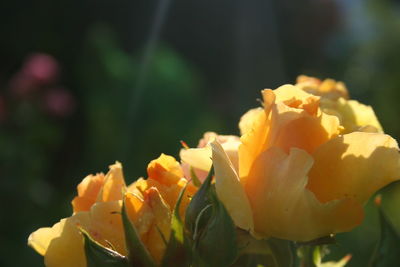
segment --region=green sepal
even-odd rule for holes
[[[303,242],[296,242],[296,245],[299,246],[316,246],[327,245],[336,244],[337,242],[335,237],[336,236],[332,234],[327,236],[326,236],[309,241]]]
[[[193,239],[193,235],[198,232],[202,230],[209,218],[211,214],[211,210],[205,208],[211,204],[211,201],[209,191],[211,186],[211,182],[214,172],[212,167],[207,177],[197,192],[193,197],[188,206],[186,210],[185,220],[185,224],[186,228]],[[198,216],[201,215],[201,217]]]
[[[247,232],[243,230],[237,230],[238,241],[239,251],[239,256],[237,260],[233,266],[238,267],[253,267],[257,266],[280,267],[288,267],[293,266],[294,262],[294,247],[293,242],[289,241],[272,238],[268,239],[256,239]]]
[[[152,267],[156,266],[152,258],[147,249],[140,239],[135,226],[131,222],[126,212],[125,199],[123,201],[121,216],[122,216],[123,225],[124,229],[126,246],[128,254],[128,261],[131,267],[135,266]]]
[[[90,237],[90,236],[84,229],[80,228],[80,230],[84,238],[84,246],[86,259],[88,267],[129,267],[128,261],[126,257],[122,255],[117,252],[103,246],[99,243]]]
[[[195,248],[195,252],[198,257],[199,266],[217,266],[215,267],[230,266],[236,260],[238,252],[237,245],[236,227],[227,210],[217,197],[214,186],[209,187],[209,195],[212,202],[211,215],[206,225],[199,236],[198,240],[195,240],[196,243]]]
[[[186,185],[181,191],[174,209],[171,220],[171,232],[169,241],[168,241],[166,250],[161,263],[161,266],[165,267],[172,266],[179,266],[181,267],[190,266],[190,255],[191,251],[189,246],[189,242],[187,236],[185,235],[185,231],[183,223],[179,213],[179,210],[184,193],[186,189]]]
[[[370,260],[369,267],[386,267],[397,266],[400,262],[400,237],[392,225],[389,221],[381,207],[377,207],[379,208],[380,234],[380,238],[375,248],[375,250]]]
[[[190,168],[190,173],[193,184],[197,187],[200,187],[201,185],[201,183],[196,173],[195,172],[193,167],[191,165]]]

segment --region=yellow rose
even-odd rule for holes
[[[187,179],[184,176],[183,171],[179,163],[173,157],[163,154],[159,158],[150,162],[147,169],[148,175],[148,179],[141,178],[128,187],[128,191],[133,192],[140,197],[144,191],[145,191],[152,187],[154,187],[158,189],[162,198],[163,198],[172,210],[174,208],[180,192],[187,183]],[[184,196],[181,201],[180,212],[181,217],[184,218],[184,213],[190,201],[191,196],[193,196],[197,189],[192,184],[188,184]]]
[[[397,142],[390,136],[380,133],[354,132],[342,135],[343,129],[337,116],[327,114],[320,109],[320,97],[306,92],[293,85],[285,85],[273,91],[268,89],[262,91],[264,108],[251,110],[242,117],[240,124],[242,135],[238,153],[239,157],[239,166],[238,170],[232,165],[222,146],[216,140],[212,144],[217,194],[226,207],[236,225],[251,232],[257,237],[274,237],[298,241],[308,241],[334,233],[348,231],[360,224],[363,218],[363,206],[373,193],[393,181],[399,179],[400,169],[400,159]]]
[[[86,230],[93,238],[104,246],[109,247],[122,255],[127,255],[123,227],[120,213],[122,205],[122,200],[125,196],[127,214],[130,219],[137,229],[139,236],[156,262],[160,262],[165,250],[165,245],[159,231],[168,239],[170,232],[171,213],[180,191],[187,183],[179,164],[173,157],[163,155],[149,164],[148,170],[149,180],[140,179],[128,187],[126,187],[120,162],[110,166],[110,170],[106,175],[100,174],[87,176],[78,186],[78,195],[72,200],[73,215],[60,221],[52,227],[40,228],[29,236],[28,244],[44,257],[45,265],[50,267],[54,266],[61,267],[66,266],[86,267],[86,259],[83,245],[83,237],[79,230],[78,226]],[[193,187],[189,187],[182,202],[187,205],[189,197],[196,191]]]
[[[336,81],[332,79],[326,79],[322,81],[316,78],[303,75],[300,75],[297,79],[296,87],[314,95],[321,96],[320,103],[320,107],[325,113],[337,116],[343,128],[342,133],[349,133],[354,131],[377,132],[384,132],[371,106],[365,105],[355,100],[348,100],[349,96],[347,89],[344,83]]]

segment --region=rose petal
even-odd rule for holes
[[[152,161],[148,165],[147,170],[149,178],[156,180],[163,184],[167,186],[177,183],[183,176],[183,172],[180,166],[179,162],[176,161],[174,157],[165,154],[161,154],[160,157]]]
[[[145,200],[149,205],[154,216],[154,222],[147,235],[147,241],[146,245],[156,262],[161,262],[163,256],[166,248],[166,243],[165,245],[164,239],[168,242],[170,236],[171,224],[171,213],[170,208],[166,202],[162,198],[160,194],[156,188],[153,187],[146,191]]]
[[[82,227],[97,241],[103,245],[109,247],[109,243],[119,253],[126,255],[125,245],[121,219],[119,212],[121,208],[121,201],[114,202],[101,202],[97,203],[87,212],[79,212],[68,218],[63,219],[50,228],[42,228],[31,234],[28,240],[28,244],[41,254],[44,255],[45,265],[49,267],[68,266],[86,266],[86,258],[84,253],[83,238],[78,227]]]
[[[89,212],[81,212],[62,220],[51,228],[48,228],[44,231],[40,229],[32,234],[30,238],[33,242],[39,242],[48,244],[46,251],[44,253],[44,259],[46,267],[70,267],[68,266],[86,267],[86,260],[84,252],[82,235],[80,233],[77,225],[88,224],[89,220]]]
[[[308,188],[315,193],[317,197],[320,201],[324,202],[345,197],[350,197],[355,199],[360,203],[365,203],[372,194],[389,183],[400,178],[400,157],[397,143],[394,139],[387,135],[376,133],[354,132],[333,139],[318,148],[314,154],[315,163],[309,174],[310,178],[308,184]]]
[[[259,156],[253,165],[248,180],[244,186],[253,211],[255,230],[259,235],[299,241],[307,241],[328,235],[332,233],[347,231],[360,223],[363,217],[363,210],[360,204],[350,199],[329,202],[324,204],[319,202],[311,191],[305,188],[308,179],[307,174],[313,163],[312,157],[305,151],[293,148],[288,155],[278,148],[270,148]]]
[[[267,89],[262,91],[264,99],[264,116],[257,116],[258,121],[253,123],[253,128],[246,134],[241,137],[242,144],[239,148],[239,173],[242,180],[245,181],[252,164],[261,152],[266,150],[272,146],[280,147],[288,152],[291,147],[303,149],[311,153],[318,147],[340,133],[341,127],[337,117],[320,112],[318,108],[318,98],[307,93],[290,85],[285,85],[274,91]]]
[[[30,246],[43,256],[44,256],[46,252],[51,241],[52,240],[60,235],[61,231],[62,228],[65,223],[65,219],[64,219],[57,223],[52,227],[47,227],[41,228],[37,230],[30,235],[28,239],[28,245]]]
[[[211,154],[212,154],[210,146],[206,146],[202,148],[198,148],[182,149],[180,152],[180,157],[182,161],[188,164],[193,168],[199,169],[207,172],[210,170],[212,163],[211,158]]]
[[[84,229],[86,229],[93,238],[103,245],[107,247],[111,244],[115,250],[119,253],[123,255],[127,254],[125,245],[122,222],[120,213],[121,209],[122,201],[114,201],[112,202],[99,202],[93,205],[90,211],[90,225],[83,225]]]
[[[212,157],[215,171],[215,182],[217,194],[219,198],[224,204],[236,225],[241,228],[249,231],[253,231],[253,218],[251,208],[249,202],[235,170],[227,155],[224,151],[222,146],[216,141],[211,143],[213,153]]]
[[[124,178],[122,170],[122,166],[121,163],[117,162],[113,165],[109,166],[110,169],[108,173],[106,174],[103,187],[99,193],[97,200],[99,202],[104,201],[102,202],[113,201],[122,200],[123,195],[123,191],[126,187]]]
[[[363,131],[376,132],[383,133],[383,130],[371,106],[365,105],[355,100],[347,100],[343,98],[336,99],[338,100],[324,99],[321,100],[321,109],[328,114],[334,115],[338,117],[342,126],[344,127],[342,133],[349,133],[355,131]]]
[[[78,195],[73,199],[72,204],[74,212],[84,211],[88,211],[92,205],[96,202],[97,197],[104,183],[104,175],[103,173],[95,175],[89,175],[83,179],[81,183],[77,186]]]
[[[211,158],[212,156],[212,150],[209,144],[202,148],[182,149],[180,153],[180,158],[181,156],[182,161],[188,164],[193,168],[208,172],[211,168],[212,162]],[[239,165],[238,150],[241,143],[239,138],[230,138],[225,140],[225,142],[221,144],[228,156],[237,171]],[[222,138],[216,138],[211,141],[217,140]],[[232,135],[228,137],[233,137]]]

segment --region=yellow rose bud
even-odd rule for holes
[[[363,206],[370,196],[382,187],[399,178],[400,168],[400,159],[397,142],[389,136],[381,133],[354,132],[340,136],[344,129],[337,116],[327,114],[321,110],[321,98],[291,85],[284,85],[275,90],[262,90],[264,109],[253,110],[243,116],[240,125],[242,133],[239,149],[239,171],[234,168],[221,145],[216,141],[212,142],[214,168],[215,168],[217,194],[226,207],[236,225],[251,232],[257,237],[273,237],[298,241],[308,241],[335,233],[348,231],[360,224],[363,218]]]
[[[238,136],[230,135],[219,135],[214,132],[206,132],[200,140],[197,148],[181,149],[180,153],[180,157],[182,161],[182,167],[185,171],[186,177],[190,177],[190,168],[191,166],[201,181],[205,180],[212,165],[211,157],[212,153],[209,143],[216,140],[223,146],[225,151],[230,159],[233,165],[237,168],[238,164],[238,146],[240,145],[240,141]]]
[[[344,83],[339,81],[336,81],[332,79],[326,79],[322,81],[317,78],[304,75],[297,76],[297,82],[295,86],[311,94],[334,100],[341,98],[348,99],[349,97],[348,91]]]
[[[326,79],[322,81],[316,78],[303,75],[300,75],[297,79],[296,87],[314,95],[321,96],[321,102],[320,104],[321,110],[328,114],[337,116],[338,117],[343,128],[342,133],[349,133],[354,131],[377,132],[384,132],[371,106],[365,105],[355,100],[348,100],[349,96],[347,89],[344,83],[336,81],[332,79]]]
[[[163,155],[159,158],[151,162],[148,167],[149,180],[140,179],[126,188],[120,162],[110,166],[110,170],[106,175],[100,174],[87,176],[78,186],[78,196],[72,201],[73,215],[60,221],[52,227],[40,228],[29,236],[28,244],[44,257],[45,266],[55,267],[86,266],[83,238],[79,228],[86,230],[92,238],[104,246],[116,251],[122,255],[127,255],[124,232],[121,215],[122,200],[125,196],[127,214],[129,218],[136,227],[142,241],[156,262],[160,262],[165,250],[162,234],[168,241],[170,229],[171,212],[175,205],[180,191],[187,183],[179,164],[173,157]],[[187,206],[190,196],[195,193],[195,187],[189,187],[182,203]]]
[[[120,163],[116,162],[115,164],[110,166],[110,170],[105,177],[102,173],[95,175],[90,175],[83,179],[83,181],[77,186],[78,195],[73,199],[72,204],[74,212],[84,211],[88,211],[93,204],[97,202],[104,202],[116,200],[121,200],[123,195],[122,189],[125,188],[125,183],[124,178],[122,172],[122,167]]]
[[[134,194],[126,194],[126,205],[128,217],[134,224],[142,241],[145,245],[156,262],[160,262],[162,258],[166,248],[163,238],[169,241],[171,217],[171,210],[168,204],[163,199],[156,187],[151,187],[144,192],[143,191],[144,200]]]
[[[148,179],[139,178],[139,179],[128,187],[128,191],[136,193],[138,195],[143,197],[143,192],[152,187],[156,187],[163,198],[172,210],[177,202],[180,193],[187,183],[187,179],[183,177],[183,171],[178,162],[171,156],[163,154],[157,159],[152,161],[148,166]],[[188,184],[180,206],[180,213],[182,217],[190,201],[190,199],[195,193],[197,189],[192,184]]]

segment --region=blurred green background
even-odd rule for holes
[[[300,73],[324,78],[329,77],[346,82],[352,97],[373,106],[386,132],[399,140],[400,90],[400,1],[324,0],[247,0],[192,1],[188,0],[117,0],[59,1],[42,0],[38,1],[0,1],[0,202],[3,208],[0,217],[0,266],[43,266],[43,259],[26,245],[28,235],[39,227],[50,226],[71,213],[70,201],[75,193],[75,186],[88,174],[107,170],[107,166],[118,160],[123,163],[127,182],[146,175],[146,164],[163,152],[178,157],[181,139],[193,147],[205,131],[212,130],[222,134],[238,134],[237,123],[241,115],[248,109],[258,105],[259,91],[264,88],[274,88],[285,83],[293,83]],[[331,247],[331,258],[337,259],[348,253],[354,254],[349,266],[364,266],[379,235],[377,213],[373,205],[368,205],[366,221],[352,233],[338,235],[339,244]],[[400,225],[398,189],[390,190],[390,217],[398,230]]]

